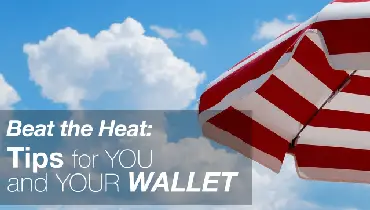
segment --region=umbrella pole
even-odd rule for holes
[[[332,100],[343,88],[349,84],[351,77],[359,70],[354,70],[339,86],[336,90],[332,92],[332,93],[325,101],[316,111],[309,119],[304,125],[293,139],[289,146],[289,152],[290,150],[293,154],[293,149],[294,149],[300,136],[300,135],[303,131],[311,122],[324,106]]]

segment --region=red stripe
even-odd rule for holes
[[[312,104],[292,89],[274,75],[272,75],[256,92],[267,100],[299,122],[305,125],[308,120],[316,111],[317,107]]]
[[[287,152],[289,145],[288,141],[285,140],[276,134],[252,119],[248,116],[233,108],[229,108],[207,121],[221,129],[228,132],[244,141],[246,143],[282,161],[284,160],[285,154]]]
[[[199,111],[201,112],[205,110],[210,108],[218,103],[226,96],[230,93],[243,85],[248,82],[259,77],[268,72],[272,69],[280,58],[292,44],[293,44],[297,37],[297,34],[284,41],[276,46],[248,63],[236,71],[226,77],[207,90],[201,95],[200,100]]]
[[[370,34],[370,30],[366,26],[370,25],[370,18],[364,18],[362,19],[355,19],[333,20],[327,21],[314,23],[312,28],[318,29],[322,33],[325,38],[325,42],[327,46],[329,54],[333,55],[338,54],[351,53],[366,52],[370,52],[370,44],[369,40]]]
[[[342,92],[351,93],[355,94],[362,95],[370,96],[370,78],[357,75],[353,75],[351,78],[350,82],[348,84],[345,88],[343,88]]]
[[[303,145],[298,144],[295,149],[295,157],[298,167],[308,167],[325,168],[346,169],[350,169],[364,171],[370,171],[370,165],[368,159],[370,156],[370,151],[368,150],[353,149],[336,147],[318,146],[307,145]]]
[[[329,88],[334,91],[339,87],[339,86],[348,76],[347,72],[335,70],[330,66],[324,53],[312,40],[305,36],[301,41],[294,54],[293,58],[299,63],[308,71]]]
[[[322,109],[315,117],[311,122],[309,125],[311,126],[318,127],[336,128],[343,129],[348,129],[362,131],[370,131],[370,115],[366,114],[349,112],[345,111],[332,110]]]

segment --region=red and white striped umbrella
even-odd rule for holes
[[[205,136],[231,148],[273,170],[279,172],[286,153],[292,153],[295,157],[298,174],[301,178],[319,180],[353,182],[370,182],[370,0],[336,0],[305,22],[285,33],[272,42],[243,60],[213,82],[200,97],[199,116]]]

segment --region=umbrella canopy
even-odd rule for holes
[[[201,96],[199,104],[199,116],[204,135],[213,140],[229,147],[254,160],[278,173],[287,152],[293,154],[296,160],[297,172],[301,178],[318,180],[352,182],[370,182],[370,0],[336,0],[305,22],[283,34],[275,40],[243,60],[212,82]]]

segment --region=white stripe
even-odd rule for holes
[[[358,70],[355,74],[355,75],[365,77],[370,78],[370,71],[368,70]]]
[[[355,2],[351,3],[337,3],[329,4],[324,8],[321,11],[318,16],[317,21],[317,22],[331,20],[355,19],[364,18],[369,18],[370,16],[370,2]]]
[[[307,126],[303,131],[300,136],[298,140],[298,144],[302,144],[320,146],[339,147],[357,149],[365,149],[370,150],[370,132],[345,129],[332,128],[318,127]]]
[[[327,52],[326,44],[321,33],[321,32],[316,29],[311,29],[306,32],[307,39],[308,38],[319,48],[325,53],[327,54],[328,50]]]
[[[241,111],[249,111],[245,114],[248,116],[251,110],[251,118],[263,126],[267,128],[289,142],[294,138],[302,126],[300,123],[274,105],[258,94],[254,92],[240,100],[235,102],[233,105],[234,108]]]
[[[282,162],[276,158],[258,149],[247,144],[242,140],[229,133],[222,130],[211,124],[207,122],[202,126],[202,130],[205,137],[209,138],[222,145],[227,146],[234,150],[251,159],[255,161],[272,170],[277,173],[279,172],[281,168]],[[284,154],[287,151],[280,151]]]
[[[287,53],[285,53],[278,61],[275,65],[273,69],[279,69],[285,66],[291,59],[293,55],[293,53],[291,52]]]
[[[316,107],[320,107],[325,100],[332,94],[332,90],[319,80],[294,59],[290,59],[292,60],[283,68],[279,69],[274,72],[274,75],[299,94],[304,98],[316,106]]]
[[[298,176],[303,179],[316,180],[335,182],[344,182],[365,183],[370,183],[370,172],[368,171],[362,171],[346,169],[338,169],[326,168],[304,167],[298,167],[297,170]]]
[[[207,110],[200,113],[199,118],[199,122],[200,120],[201,124],[205,122],[212,117],[216,115],[230,106],[235,101],[241,98],[254,92],[266,82],[271,75],[273,71],[270,71],[258,78],[250,81],[246,83],[239,88],[233,91],[223,98],[219,103]]]
[[[356,113],[359,113],[370,114],[370,97],[368,96],[361,95],[355,94],[350,93],[340,92],[332,99],[332,101],[325,106],[324,109],[332,110],[345,111]]]
[[[359,52],[357,53],[349,53],[334,55],[329,55],[329,58],[332,64],[332,67],[335,69],[357,70],[359,70],[359,69],[363,71],[367,70],[368,72],[370,69],[370,64],[369,59],[370,61],[370,52]]]

